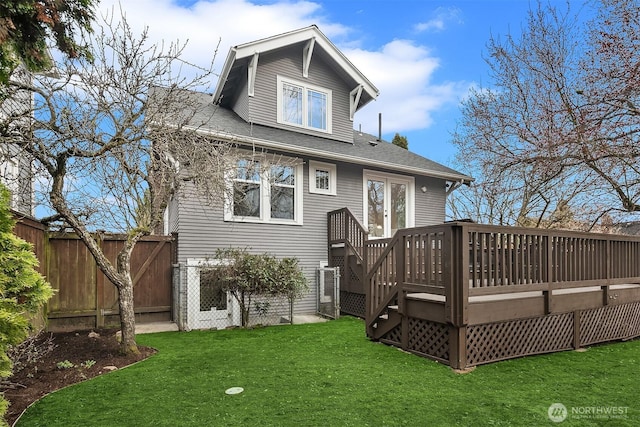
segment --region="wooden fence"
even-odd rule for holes
[[[48,232],[43,225],[32,219],[17,217],[18,221],[15,228],[16,234],[34,245],[34,250],[40,262],[39,270],[47,279],[55,290],[55,294],[46,305],[47,329],[53,331],[74,330],[109,327],[119,327],[117,290],[98,268],[90,253],[82,241],[73,234]],[[172,268],[174,240],[173,236],[148,236],[138,242],[132,256],[131,267],[134,284],[134,303],[137,321],[142,322],[168,320],[172,320]],[[99,240],[103,250],[110,260],[115,261],[117,253],[123,246],[125,236],[106,234]]]

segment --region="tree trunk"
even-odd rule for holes
[[[133,285],[129,275],[128,281],[125,285],[118,288],[119,299],[118,300],[120,316],[121,330],[121,337],[120,350],[122,354],[139,353],[135,338],[135,321]]]
[[[120,316],[121,330],[121,337],[120,350],[122,354],[139,353],[135,338],[135,322],[134,299],[134,288],[131,273],[131,256],[136,243],[141,236],[140,234],[129,234],[127,241],[117,256],[116,267],[119,275],[122,279],[117,287],[118,289],[118,300]]]

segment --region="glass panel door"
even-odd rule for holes
[[[386,185],[384,180],[367,179],[368,214],[367,212],[369,237],[385,237],[386,235],[385,230],[387,229],[386,225],[385,192]]]
[[[406,194],[407,190],[407,185],[403,183],[397,183],[391,182],[391,197],[390,202],[391,222],[390,227],[392,236],[399,229],[406,228],[407,210],[406,204],[407,198]]]
[[[406,178],[389,174],[372,174],[365,175],[365,210],[369,238],[387,238],[393,236],[397,230],[413,226],[413,196],[411,192],[411,178]]]

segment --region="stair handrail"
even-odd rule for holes
[[[381,300],[374,308],[372,305],[373,289],[372,280],[376,271],[378,270],[384,261],[390,254],[396,246],[401,241],[402,233],[398,230],[378,258],[367,272],[366,278],[367,282],[367,288],[366,317],[367,325],[370,327],[382,313],[397,294],[398,292],[398,282],[397,277],[395,284],[388,287]]]
[[[368,233],[349,208],[345,207],[330,212],[327,214],[328,218],[338,215],[344,214],[345,215],[340,234],[342,238],[333,240],[329,235],[329,243],[346,243],[358,257],[361,262],[364,262],[364,257],[365,243],[367,239]],[[359,235],[357,236],[351,236],[350,230],[353,228],[350,226],[354,226]],[[353,242],[354,238],[362,242],[362,247],[357,247]]]

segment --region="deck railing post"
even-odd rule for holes
[[[454,255],[453,246],[454,235],[453,237],[454,226],[453,224],[446,228],[442,238],[441,257],[441,266],[442,282],[444,286],[445,300],[445,319],[449,324],[454,324],[454,299],[455,293],[454,289],[453,259]]]
[[[552,284],[553,280],[553,238],[552,234],[547,234],[546,238],[547,242],[546,247],[546,251],[547,251],[545,263],[546,263],[546,274],[547,290],[543,292],[545,300],[545,313],[549,314],[553,312],[553,288]]]
[[[603,306],[609,305],[610,300],[610,286],[612,275],[612,264],[613,260],[612,247],[612,243],[611,239],[607,238],[606,243],[605,253],[606,285],[601,287],[603,296]]]
[[[443,241],[443,269],[445,289],[445,302],[446,320],[455,326],[459,327],[468,324],[469,268],[470,264],[469,251],[470,251],[468,234],[468,230],[466,226],[458,224],[452,224],[450,228],[445,233]]]
[[[453,326],[449,326],[449,364],[452,369],[465,369],[467,365],[466,334],[467,330],[466,326],[459,327]]]

